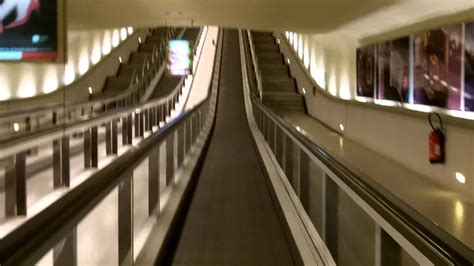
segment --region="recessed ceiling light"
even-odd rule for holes
[[[459,183],[465,184],[466,180],[465,176],[461,173],[460,172],[456,172],[456,179],[457,179]]]
[[[341,131],[344,132],[345,128],[343,124],[340,124],[339,126]]]

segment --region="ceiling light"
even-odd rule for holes
[[[14,123],[13,126],[14,131],[17,132],[19,131],[19,124],[18,123]]]
[[[465,176],[461,173],[457,172],[456,173],[456,179],[457,179],[459,183],[465,184],[466,180]]]
[[[72,83],[75,79],[75,70],[73,65],[72,64],[68,64],[67,66],[66,64],[64,76],[64,81],[65,85],[68,85]]]
[[[121,40],[125,40],[127,36],[127,30],[126,28],[122,28],[120,31],[120,38]]]
[[[343,132],[345,131],[345,128],[343,124],[340,124],[339,127],[342,133]]]
[[[117,47],[120,42],[120,31],[118,29],[113,31],[112,40],[112,45],[113,47]]]

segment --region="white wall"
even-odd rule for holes
[[[96,64],[129,36],[134,32],[130,26],[129,28],[88,31],[67,31],[67,64],[41,63],[0,63],[0,101],[32,97],[50,93],[65,85],[69,85],[84,75]]]
[[[450,118],[448,111],[445,116],[449,118],[447,122],[447,138],[446,149],[447,159],[445,165],[433,165],[428,162],[428,135],[431,129],[426,118],[426,113],[394,107],[380,106],[374,103],[361,103],[355,100],[356,76],[356,49],[359,41],[340,33],[326,34],[301,34],[283,33],[278,35],[282,44],[284,44],[286,37],[293,48],[285,48],[285,45],[280,46],[285,55],[291,61],[290,68],[293,77],[297,78],[298,88],[301,93],[305,87],[308,113],[334,130],[340,132],[340,124],[344,125],[345,131],[341,132],[348,138],[385,156],[453,191],[463,193],[469,200],[474,201],[474,121],[466,119]],[[455,176],[458,172],[463,174],[466,179],[465,184],[460,183]]]

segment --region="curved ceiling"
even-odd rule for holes
[[[67,0],[68,21],[72,29],[109,28],[113,27],[130,26],[139,27],[161,25],[217,25],[221,26],[273,30],[287,30],[303,32],[325,32],[334,30],[354,20],[395,4],[400,0],[132,0]]]
[[[210,25],[280,31],[285,30],[310,33],[342,33],[358,40],[390,31],[421,21],[448,14],[454,14],[474,7],[473,0],[132,0],[67,0],[67,9],[69,28],[75,30],[98,28],[111,28],[127,26],[140,27],[167,25]]]
[[[452,23],[469,20],[474,20],[474,18],[472,10],[474,6],[474,1],[470,0],[401,0],[399,3],[376,11],[369,15],[355,20],[345,25],[339,30],[360,40],[369,41],[376,40],[378,35],[385,35],[389,33],[390,37],[405,35],[416,31],[429,29]],[[463,16],[458,15],[463,12]]]

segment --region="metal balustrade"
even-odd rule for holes
[[[285,177],[284,183],[295,199],[294,205],[299,207],[302,220],[309,221],[306,225],[308,232],[316,230],[329,250],[336,264],[347,265],[474,265],[474,255],[453,237],[435,226],[423,216],[416,214],[402,201],[391,196],[389,191],[379,186],[361,173],[349,167],[306,137],[301,131],[280,117],[262,103],[259,97],[258,80],[255,76],[257,72],[251,70],[253,46],[247,42],[252,40],[247,37],[246,50],[246,73],[252,94],[251,99],[253,115],[257,125]]]
[[[151,55],[146,57],[140,71],[134,70],[128,88],[118,95],[110,98],[83,102],[73,102],[50,104],[25,110],[0,113],[0,119],[2,127],[7,129],[3,132],[0,138],[6,138],[18,136],[25,132],[33,131],[38,129],[78,120],[95,113],[106,111],[110,109],[126,107],[138,103],[158,71],[166,62],[166,48],[167,40],[173,36],[176,32],[176,28],[170,28],[167,32],[160,44],[155,46]],[[15,123],[18,128],[14,128]]]
[[[251,46],[251,50],[250,48],[252,63],[253,61],[252,67],[254,71],[254,76],[256,77],[258,93],[260,100],[263,100],[263,89],[261,72],[259,66],[258,62],[258,58],[256,54],[251,32],[247,30],[247,36],[249,40],[249,45]]]
[[[90,148],[86,160],[90,160],[90,166],[97,164],[96,138],[98,126],[105,126],[107,133],[107,151],[113,154],[117,152],[118,132],[122,132],[122,143],[131,144],[133,135],[142,137],[148,131],[149,135],[121,156],[80,184],[73,188],[60,199],[5,236],[0,241],[0,264],[8,265],[48,263],[60,265],[74,265],[78,264],[95,265],[130,265],[135,262],[154,224],[159,223],[163,216],[170,197],[176,190],[184,168],[192,164],[193,157],[202,157],[203,143],[209,139],[215,119],[222,48],[222,30],[217,45],[212,78],[207,98],[191,110],[181,114],[174,120],[151,133],[151,129],[159,124],[170,111],[174,102],[172,99],[180,94],[180,88],[165,98],[133,108],[106,115],[107,117],[93,119],[84,125],[64,129],[65,137],[78,131],[83,133]],[[59,136],[58,152],[67,159],[67,138]],[[68,177],[60,174],[60,180],[67,183]],[[22,157],[16,153],[16,158]]]
[[[167,96],[141,104],[112,110],[108,112],[94,113],[75,121],[70,121],[16,137],[12,139],[0,140],[0,180],[4,180],[4,184],[0,186],[0,199],[4,199],[4,213],[0,214],[0,218],[7,219],[17,216],[29,215],[28,206],[33,206],[58,189],[71,187],[72,178],[83,175],[89,169],[99,169],[99,158],[106,159],[119,153],[119,148],[123,150],[131,145],[135,145],[134,139],[141,138],[162,127],[175,108],[184,88],[190,89],[192,79],[182,78],[175,89]],[[51,187],[47,189],[40,189],[40,194],[34,194],[28,193],[29,178],[38,178],[43,175],[43,183],[52,181]],[[201,41],[195,48],[195,61],[199,57],[197,49],[202,46]],[[41,161],[35,161],[35,157],[42,157]],[[201,40],[202,29],[197,40]],[[32,181],[30,186],[34,185],[36,181]],[[48,149],[53,151],[48,153]]]

